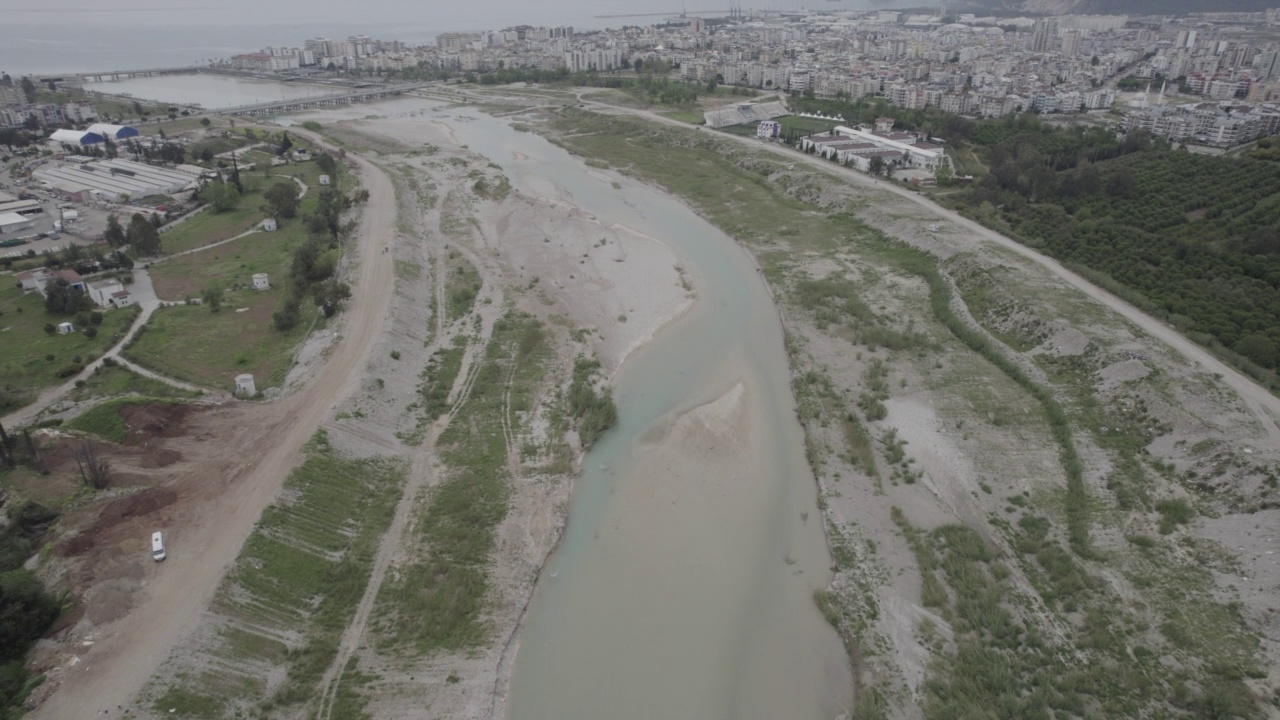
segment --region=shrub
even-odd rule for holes
[[[95,338],[97,336],[98,332],[97,328],[93,326],[88,326],[83,331],[85,336],[91,339]]]

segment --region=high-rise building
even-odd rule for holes
[[[1273,49],[1257,54],[1254,59],[1254,66],[1258,73],[1259,80],[1265,81],[1280,79],[1280,50]]]
[[[1070,56],[1074,56],[1079,54],[1082,41],[1082,35],[1080,31],[1076,30],[1071,30],[1064,34],[1062,41],[1062,46],[1061,50],[1064,55]]]
[[[1057,22],[1053,19],[1043,19],[1035,21],[1028,49],[1034,52],[1045,52],[1051,49],[1056,39],[1057,29]]]

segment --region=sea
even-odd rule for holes
[[[0,72],[17,75],[190,66],[271,46],[298,47],[310,37],[345,38],[358,33],[379,39],[429,44],[439,33],[497,29],[516,25],[553,26],[570,25],[584,30],[656,23],[685,11],[727,11],[731,0],[655,0],[639,3],[628,0],[470,0],[461,3],[438,0],[363,0],[349,3],[330,0],[117,0],[0,0],[0,17],[6,40],[0,44]],[[757,0],[753,3],[732,0],[742,10],[846,9],[859,10],[928,5],[918,0]]]

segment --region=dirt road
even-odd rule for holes
[[[1171,327],[1064,267],[1055,260],[937,204],[926,196],[889,181],[879,181],[858,171],[838,166],[826,160],[753,138],[716,132],[715,137],[734,141],[783,156],[793,163],[803,162],[845,180],[897,194],[921,206],[940,218],[947,220],[975,235],[1010,250],[1048,269],[1067,283],[1136,325],[1144,332],[1162,341],[1178,353],[1201,366],[1205,371],[1222,375],[1223,381],[1236,392],[1265,429],[1273,446],[1280,447],[1280,399]],[[614,106],[585,99],[578,95],[582,103],[607,113],[632,115],[664,124],[689,129],[688,123],[664,117],[650,111]]]
[[[225,485],[228,490],[190,525],[170,530],[169,558],[159,569],[141,601],[124,619],[102,628],[94,646],[61,675],[61,685],[31,717],[53,720],[98,717],[106,708],[108,717],[118,717],[117,706],[128,707],[174,646],[193,630],[262,512],[280,490],[304,443],[331,414],[334,405],[357,389],[376,339],[385,331],[394,283],[392,257],[381,250],[393,240],[397,218],[394,190],[386,175],[364,159],[348,155],[358,168],[369,195],[353,250],[360,265],[351,281],[354,293],[343,318],[343,333],[327,362],[298,393],[247,415],[262,428],[257,441],[246,447],[226,448],[241,458],[236,479],[209,478],[210,485]]]

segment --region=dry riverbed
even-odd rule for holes
[[[243,712],[251,716],[340,718],[360,711],[379,717],[490,717],[500,710],[516,648],[516,632],[543,564],[560,536],[581,448],[580,423],[565,397],[576,381],[600,388],[625,357],[686,310],[695,296],[672,251],[656,239],[595,220],[552,186],[530,194],[515,192],[497,167],[454,141],[449,124],[466,118],[424,117],[418,111],[359,118],[354,109],[348,120],[321,114],[328,137],[375,160],[395,183],[399,203],[395,236],[384,245],[397,275],[388,329],[373,351],[358,391],[339,408],[224,580],[201,626],[154,677],[137,712],[140,716],[195,717]],[[575,361],[599,358],[600,370],[574,373]],[[344,544],[315,523],[335,524],[351,539]],[[363,490],[348,489],[353,472],[367,474]],[[284,588],[317,582],[315,597]],[[350,491],[369,496],[364,504],[341,502]],[[355,574],[328,592],[325,584]]]
[[[585,157],[598,181],[625,191],[639,181],[660,185],[737,239],[754,255],[778,302],[786,332],[795,394],[837,574],[815,601],[844,639],[857,681],[857,718],[975,716],[1000,706],[1008,716],[1129,717],[1173,713],[1261,716],[1276,697],[1280,626],[1272,606],[1280,576],[1272,551],[1280,531],[1274,505],[1280,456],[1274,423],[1215,375],[1043,267],[895,194],[834,178],[825,169],[709,133],[572,109],[526,111],[531,99],[485,96],[487,107]],[[578,419],[564,400],[576,381],[599,389],[625,358],[696,302],[698,290],[661,240],[597,221],[553,186],[517,193],[496,165],[459,143],[453,128],[468,117],[407,100],[317,114],[327,136],[375,161],[396,184],[397,224],[383,247],[396,277],[386,327],[359,377],[234,562],[199,624],[152,679],[133,717],[387,717],[494,718],[502,716],[520,626],[541,569],[562,532],[581,451]],[[747,426],[752,388],[729,384],[720,400],[671,421],[670,446]],[[697,447],[667,460],[698,462]],[[580,358],[599,358],[599,372],[577,366]]]
[[[667,188],[743,242],[757,256],[781,303],[793,365],[794,383],[839,574],[819,603],[845,636],[860,679],[858,717],[943,717],[1007,707],[1017,717],[1049,712],[1116,717],[1175,711],[1258,716],[1276,698],[1277,626],[1271,601],[1280,579],[1275,562],[1277,459],[1274,420],[1223,383],[1216,367],[1200,365],[1046,269],[955,223],[945,222],[907,198],[837,180],[825,171],[704,132],[671,129],[625,117],[566,110],[521,118],[575,152]]]

